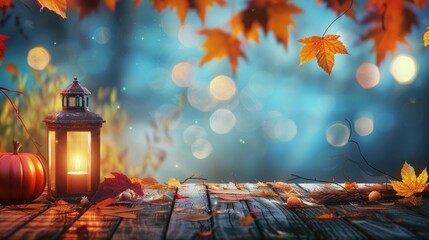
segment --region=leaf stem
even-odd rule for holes
[[[337,18],[332,21],[325,30],[322,36],[322,38],[324,37],[327,31],[333,24],[334,23],[340,18],[348,12],[352,7],[354,3],[354,0],[351,0],[351,3],[348,9],[343,12],[338,16],[337,17]]]

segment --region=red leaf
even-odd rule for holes
[[[92,198],[92,202],[99,202],[105,199],[110,198],[114,198],[118,196],[122,192],[128,189],[133,190],[137,195],[143,196],[144,194],[141,185],[138,183],[132,183],[129,177],[121,173],[114,172],[110,173],[115,177],[113,178],[107,178],[100,184],[96,193]]]
[[[189,198],[189,196],[181,195],[177,193],[175,193],[175,198],[178,199],[185,199]]]
[[[3,59],[5,54],[6,46],[4,42],[4,41],[8,39],[9,37],[4,35],[0,35],[0,59]]]

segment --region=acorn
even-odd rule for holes
[[[382,198],[382,194],[381,196],[380,192],[373,190],[375,191],[370,192],[368,196],[369,203],[370,202],[375,202],[381,199]]]

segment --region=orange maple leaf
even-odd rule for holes
[[[298,42],[305,44],[300,52],[300,64],[303,64],[313,59],[313,58],[317,58],[318,65],[323,69],[330,75],[335,62],[335,53],[345,54],[349,54],[346,48],[339,39],[338,41],[339,35],[330,35],[332,34],[321,37],[315,36],[299,39]]]
[[[221,29],[218,28],[214,29],[203,29],[199,31],[199,35],[206,35],[207,37],[206,41],[202,44],[202,48],[207,49],[207,52],[201,61],[200,60],[199,66],[203,65],[214,58],[220,59],[227,55],[229,56],[229,60],[232,71],[235,75],[238,62],[238,58],[241,57],[247,59],[246,54],[240,49],[241,43],[238,38],[225,32]]]
[[[79,18],[82,19],[92,12],[94,11],[98,11],[98,10],[100,3],[101,0],[90,0],[92,1],[84,0],[68,0],[67,2],[68,6],[72,7],[73,8],[78,8],[79,14]]]
[[[374,40],[374,45],[373,50],[376,54],[376,62],[378,66],[385,58],[388,52],[392,55],[396,52],[399,42],[406,46],[410,47],[406,39],[406,37],[411,31],[412,26],[418,25],[418,19],[414,12],[409,8],[404,5],[403,0],[389,1],[391,0],[369,0],[367,3],[366,8],[369,12],[362,22],[364,24],[372,24],[372,27],[368,30],[366,34],[361,37],[362,41]],[[414,4],[423,4],[415,0]]]
[[[428,174],[426,168],[422,171],[418,177],[416,176],[414,168],[406,162],[405,162],[402,169],[401,168],[401,173],[402,181],[398,181],[390,180],[393,188],[397,193],[397,195],[401,196],[408,197],[412,196],[413,194],[422,192],[428,185],[427,181],[428,179]]]
[[[66,0],[37,0],[40,6],[41,6],[40,11],[42,11],[44,7],[45,7],[61,16],[62,18],[66,18],[67,3]]]
[[[116,7],[116,4],[118,0],[104,0],[104,2],[107,7],[110,11],[114,12]]]
[[[232,27],[232,34],[235,36],[242,32],[246,39],[256,41],[254,42],[259,43],[259,29],[263,30],[265,34],[270,31],[274,34],[278,42],[282,43],[286,49],[287,48],[289,36],[288,28],[290,27],[295,28],[295,23],[292,18],[292,15],[302,13],[302,9],[291,3],[287,0],[283,1],[275,0],[252,0],[247,3],[247,8],[238,13],[231,19],[230,24]]]
[[[350,0],[317,0],[317,4],[326,3],[327,7],[331,9],[338,14],[345,12],[346,15],[350,17],[354,20],[356,20],[356,16],[355,12],[353,8],[349,9],[349,8],[352,3],[351,1],[353,1],[353,6],[355,6],[357,5],[356,1]]]
[[[427,27],[427,30],[424,34],[423,38],[424,42],[424,46],[425,46],[429,45],[429,27]]]
[[[1,0],[0,3],[0,9],[4,11],[8,10],[11,6],[12,6],[13,2],[12,0]]]
[[[176,9],[177,13],[182,25],[184,24],[188,13],[189,9],[196,9],[199,18],[204,24],[206,14],[206,10],[208,7],[213,8],[216,2],[220,7],[226,4],[225,0],[153,0],[152,5],[156,8],[158,12],[162,12],[167,6],[170,6],[170,10]]]

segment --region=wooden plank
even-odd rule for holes
[[[422,214],[407,207],[401,206],[396,204],[381,212],[383,214],[396,223],[408,229],[419,236],[424,238],[429,239],[429,217],[425,216]]]
[[[214,225],[215,225],[214,234],[216,239],[261,239],[262,235],[255,222],[248,225],[242,225],[240,221],[242,217],[247,215],[251,215],[248,207],[245,201],[237,201],[233,202],[229,201],[225,201],[217,197],[213,194],[210,194],[210,200],[212,208]],[[219,184],[218,186],[222,188],[227,186],[230,189],[238,189],[232,184]]]
[[[120,217],[109,216],[100,214],[98,210],[93,205],[77,220],[70,226],[65,234],[60,237],[60,239],[103,239],[110,238],[121,221]]]
[[[183,220],[183,216],[187,214],[199,213],[210,214],[211,211],[207,197],[206,187],[201,184],[186,184],[178,189],[178,195],[187,197],[188,198],[175,199],[174,207],[171,216],[166,235],[166,239],[194,239],[197,237],[197,233],[201,231],[210,231],[212,228],[212,221],[208,220],[196,222],[186,221]],[[213,239],[212,234],[205,239]]]
[[[247,201],[248,205],[255,213],[253,214],[263,234],[265,239],[277,239],[281,238],[294,239],[316,239],[310,229],[291,208],[284,206],[284,200],[279,197],[260,197],[254,196],[253,198]],[[252,193],[262,193],[266,192],[275,193],[270,187],[257,187],[256,184],[251,184],[247,183],[242,185],[236,184],[239,186],[244,186],[238,189],[246,189]]]
[[[162,239],[165,237],[165,233],[167,229],[168,221],[172,205],[172,201],[165,200],[151,203],[144,202],[135,206],[138,207],[144,207],[143,210],[138,212],[136,219],[123,219],[114,234],[112,239]],[[167,196],[167,199],[173,200],[176,191],[172,189],[162,190],[146,189],[144,191],[145,193],[144,200],[148,201],[152,199],[160,198],[160,196]]]
[[[8,238],[17,231],[17,230],[25,225],[34,218],[38,215],[46,210],[50,206],[47,204],[35,202],[30,204],[13,205],[5,206],[0,210],[0,239]]]
[[[381,213],[377,211],[364,211],[360,209],[355,206],[349,205],[340,205],[336,206],[329,206],[329,208],[335,210],[339,216],[345,216],[344,218],[367,235],[372,238],[381,239],[416,239],[419,237],[413,233],[405,228],[393,222],[388,218]],[[359,217],[352,217],[357,216]]]
[[[422,206],[412,207],[411,209],[416,211],[420,213],[429,218],[429,199],[424,199],[423,205]]]
[[[14,239],[54,239],[58,237],[61,233],[71,226],[71,224],[88,208],[82,208],[75,204],[68,204],[66,205],[54,206],[45,211],[37,216],[11,236]]]

